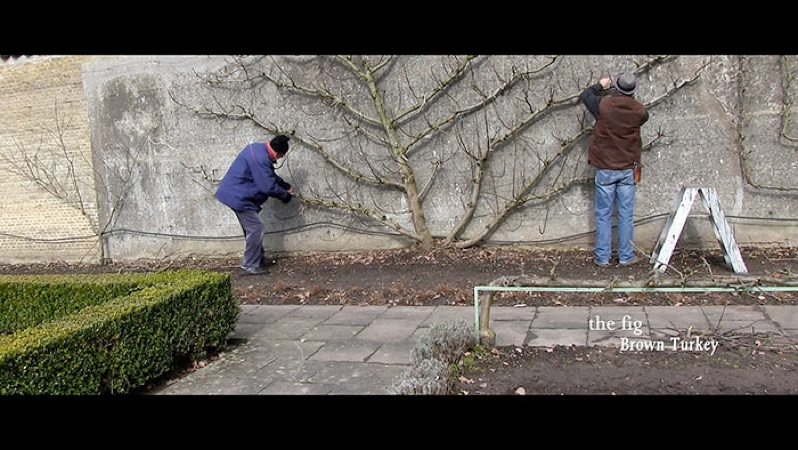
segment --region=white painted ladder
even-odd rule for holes
[[[657,243],[652,253],[650,262],[654,264],[654,269],[664,272],[683,229],[686,220],[692,208],[693,203],[697,194],[701,197],[704,206],[709,213],[709,218],[712,224],[715,235],[722,247],[726,263],[730,265],[736,274],[747,274],[747,269],[728,223],[723,212],[715,189],[710,187],[683,187],[680,192],[675,211],[670,214],[663,228]]]

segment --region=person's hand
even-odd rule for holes
[[[605,77],[599,80],[600,85],[601,84],[603,89],[606,89],[610,87],[611,85],[611,80],[609,77]]]

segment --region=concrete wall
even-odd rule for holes
[[[119,260],[241,254],[243,239],[234,215],[212,197],[214,188],[239,150],[249,142],[267,140],[276,130],[296,132],[289,155],[278,171],[308,198],[364,205],[399,225],[413,229],[404,194],[351,178],[321,155],[331,156],[340,165],[369,175],[373,167],[386,177],[395,177],[395,165],[378,121],[364,133],[352,133],[340,104],[379,118],[368,87],[377,85],[385,109],[399,133],[392,137],[405,149],[420,188],[428,185],[422,207],[434,236],[444,238],[464,215],[472,198],[473,160],[470,156],[490,148],[491,153],[473,220],[458,237],[460,243],[478,235],[521,190],[530,187],[522,205],[513,208],[483,243],[555,247],[590,247],[593,238],[592,187],[587,181],[564,188],[569,180],[589,179],[593,173],[584,160],[592,120],[575,98],[582,89],[603,76],[653,61],[645,56],[564,56],[552,62],[541,56],[493,56],[478,58],[440,94],[435,90],[464,60],[441,56],[402,56],[383,67],[370,85],[327,57],[262,57],[246,61],[251,72],[233,72],[230,58],[214,56],[85,56],[34,58],[0,65],[0,88],[7,92],[0,117],[0,153],[13,156],[42,142],[47,149],[62,148],[84,156],[75,171],[85,212],[65,188],[64,200],[10,170],[9,156],[0,159],[0,195],[7,199],[0,208],[0,262],[104,259]],[[797,94],[788,81],[797,62],[794,56],[688,56],[671,57],[641,72],[637,99],[650,104],[651,118],[644,128],[644,142],[656,141],[644,155],[645,173],[638,190],[636,246],[650,252],[682,186],[714,186],[740,246],[792,246],[798,236],[794,211],[798,198],[792,103]],[[413,240],[353,212],[296,201],[286,204],[269,200],[262,214],[267,226],[266,247],[273,252],[339,251],[406,246]],[[716,247],[718,242],[699,202],[680,239],[681,246]],[[55,128],[54,104],[69,120],[66,145],[54,145],[40,128]],[[336,102],[278,85],[285,80],[339,94]],[[428,126],[482,102],[489,105],[461,115],[450,125],[414,141]],[[521,68],[530,71],[494,98],[490,96]],[[268,73],[273,82],[255,82],[244,78]],[[62,168],[65,160],[50,156]]]

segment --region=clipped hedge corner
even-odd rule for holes
[[[198,270],[180,270],[147,274],[56,276],[0,276],[0,336],[0,394],[119,394],[129,392],[191,361],[224,347],[237,322],[240,308],[232,295],[231,280],[228,274]]]

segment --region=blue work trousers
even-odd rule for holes
[[[617,221],[618,255],[619,263],[624,264],[634,259],[634,230],[633,219],[635,203],[636,187],[634,181],[633,169],[614,170],[606,169],[597,169],[595,176],[595,202],[596,238],[594,254],[597,263],[608,263],[611,257],[612,245],[612,217],[614,208],[617,204]]]
[[[261,266],[263,262],[264,254],[263,240],[264,236],[264,224],[258,212],[253,210],[234,210],[242,228],[245,240],[245,247],[241,266],[248,268],[257,268]]]

